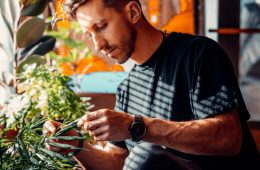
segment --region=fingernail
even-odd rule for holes
[[[47,122],[46,128],[49,128],[47,129],[53,133],[55,132],[55,128],[51,125],[48,123]]]
[[[81,121],[80,119],[77,123],[77,126],[80,127],[81,127],[82,123],[81,125]]]

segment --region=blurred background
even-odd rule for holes
[[[54,66],[64,74],[71,77],[76,86],[74,90],[81,96],[91,96],[95,105],[95,109],[106,107],[113,108],[115,100],[116,87],[127,75],[134,63],[131,60],[122,65],[117,64],[112,60],[95,51],[92,44],[82,32],[77,23],[71,22],[64,13],[62,6],[64,0],[37,0],[33,1],[27,0],[0,0],[0,30],[1,34],[0,45],[0,104],[5,102],[10,94],[15,93],[15,78],[16,74],[22,71],[25,64],[34,61],[39,63],[44,62]],[[260,122],[260,9],[260,0],[147,0],[141,0],[143,10],[145,15],[150,23],[159,29],[169,32],[179,32],[206,36],[213,39],[221,44],[230,57],[234,66],[239,84],[247,106],[251,116],[250,122],[260,129],[258,122]],[[41,43],[44,47],[37,50]],[[42,19],[35,19],[31,19],[32,16]],[[44,59],[38,56],[36,55],[44,55]],[[39,28],[43,28],[41,32]]]

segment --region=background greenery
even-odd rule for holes
[[[64,155],[48,150],[46,144],[68,149],[83,149],[78,147],[52,142],[57,139],[64,140],[92,140],[88,133],[84,132],[78,132],[85,134],[82,136],[63,136],[70,130],[76,127],[77,118],[87,113],[92,106],[88,98],[79,98],[71,89],[70,78],[59,72],[56,67],[50,66],[51,62],[48,62],[47,54],[54,49],[57,36],[48,35],[44,34],[52,22],[44,19],[41,15],[46,6],[51,0],[16,0],[12,1],[6,0],[0,0],[1,13],[4,18],[0,23],[4,24],[3,34],[9,37],[5,39],[5,43],[8,44],[8,48],[0,42],[0,52],[4,51],[4,53],[9,60],[4,64],[14,65],[14,71],[8,71],[13,75],[8,79],[1,80],[1,87],[7,89],[12,86],[15,87],[15,94],[8,93],[9,98],[0,112],[0,169],[71,169],[77,166],[72,157],[74,153],[69,153]],[[43,134],[43,125],[46,120],[54,120],[62,122],[61,128],[56,134],[49,136]],[[74,52],[72,57],[78,57],[74,50],[82,50],[83,45],[73,40],[69,40],[69,44],[73,44]],[[69,39],[63,39],[64,42]]]

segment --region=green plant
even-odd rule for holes
[[[56,52],[52,51],[48,53],[48,54],[53,61],[52,65],[54,65],[58,68],[63,64],[67,64],[72,71],[74,76],[76,80],[76,84],[75,84],[78,91],[80,88],[80,83],[82,76],[79,75],[77,68],[80,60],[88,57],[93,56],[92,51],[87,47],[86,46],[84,42],[78,38],[72,38],[75,37],[81,37],[83,36],[82,31],[78,23],[72,21],[70,24],[70,29],[64,27],[60,28],[58,31],[49,31],[48,30],[47,35],[54,37],[57,39],[57,44],[59,44],[57,48],[64,47],[66,47],[62,49],[67,51],[67,52],[64,56],[60,54],[56,51]],[[88,66],[85,66],[84,70],[80,70],[83,72],[87,69],[88,69]]]
[[[56,39],[50,36],[43,36],[46,24],[44,20],[35,16],[41,13],[50,0],[20,0],[21,8],[21,16],[19,19],[19,9],[15,8],[17,20],[11,22],[8,20],[3,20],[6,25],[7,35],[10,35],[10,42],[7,43],[13,51],[4,53],[7,55],[11,54],[9,57],[15,60],[16,65],[15,69],[19,76],[14,75],[14,79],[19,81],[14,81],[14,85],[18,84],[18,90],[3,108],[0,109],[0,169],[6,170],[11,169],[71,169],[77,165],[72,158],[73,154],[71,153],[64,155],[48,150],[45,143],[63,148],[82,149],[72,146],[51,142],[53,139],[72,140],[93,140],[86,132],[83,137],[75,136],[63,136],[69,130],[76,127],[77,118],[88,112],[92,106],[88,98],[84,99],[79,98],[70,88],[70,78],[61,74],[54,68],[47,65],[41,65],[47,62],[43,56],[54,47]],[[43,134],[43,123],[47,120],[56,120],[64,122],[60,129],[56,134],[49,136]],[[1,10],[3,4],[8,2],[12,3],[15,1],[0,1]],[[0,43],[0,51],[6,47]],[[11,23],[15,26],[11,28],[9,23]],[[9,6],[19,7],[18,4]]]
[[[39,112],[29,123],[25,123],[25,118],[21,119],[18,135],[12,138],[11,139],[7,137],[6,132],[13,128],[6,128],[1,131],[0,135],[2,136],[0,140],[0,150],[1,152],[0,157],[1,169],[5,170],[10,169],[55,169],[59,170],[66,169],[71,169],[77,166],[76,162],[72,159],[73,153],[65,155],[46,149],[46,142],[50,145],[56,146],[61,148],[78,149],[83,149],[77,147],[53,142],[49,142],[53,139],[72,140],[91,140],[88,135],[82,137],[76,136],[61,136],[65,133],[76,126],[76,121],[69,123],[71,124],[66,125],[59,131],[55,134],[49,137],[44,134],[40,135],[42,131],[42,126],[46,119],[42,117]]]
[[[81,35],[81,33],[76,26],[76,23],[72,23],[72,25],[74,25],[71,30],[69,30],[66,28],[60,28],[59,31],[48,31],[48,33],[47,34],[54,37],[58,40],[58,44],[60,44],[60,46],[64,46],[67,47],[68,52],[66,56],[62,56],[53,51],[49,53],[51,58],[55,61],[54,65],[58,66],[63,63],[70,63],[71,67],[72,69],[73,67],[75,74],[76,72],[76,62],[80,59],[85,58],[92,55],[92,53],[90,49],[86,47],[86,46],[83,41],[74,39],[71,37],[70,32]]]
[[[19,87],[20,94],[15,95],[4,108],[0,112],[0,122],[1,128],[0,137],[0,162],[1,164],[0,169],[6,170],[7,169],[70,169],[76,166],[76,164],[72,158],[73,154],[71,153],[64,155],[51,151],[46,148],[46,143],[62,148],[81,149],[77,147],[52,142],[53,139],[72,140],[93,140],[86,132],[83,137],[79,136],[64,136],[64,134],[76,126],[77,119],[88,112],[88,111],[92,106],[88,100],[83,100],[76,95],[71,89],[69,84],[70,78],[63,75],[56,71],[54,68],[47,65],[39,65],[33,64],[31,65],[25,65],[25,71],[18,76],[20,82]],[[58,120],[63,122],[63,123],[60,129],[56,134],[49,136],[43,134],[43,123],[47,120]]]
[[[0,92],[2,97],[0,101],[0,105],[7,100],[10,95],[16,92],[16,91],[12,89],[16,89],[16,69],[20,63],[24,63],[30,60],[30,55],[38,54],[43,55],[53,49],[55,44],[55,38],[48,36],[43,36],[45,29],[46,24],[44,19],[37,16],[43,12],[50,0],[16,0],[12,1],[8,0],[2,0],[0,3],[0,31],[4,36],[0,41],[1,65],[0,78]],[[39,59],[41,63],[43,59]],[[34,62],[39,62],[34,59]]]
[[[81,116],[85,113],[86,106],[81,103],[79,98],[72,90],[69,85],[71,79],[68,77],[58,72],[54,67],[50,67],[46,65],[41,65],[37,67],[36,64],[33,64],[28,67],[18,76],[19,80],[22,81],[18,86],[18,91],[24,91],[31,99],[32,105],[34,109],[28,110],[28,117],[32,117],[40,110],[44,116],[50,119],[58,120],[62,119],[64,121],[70,121],[75,119]]]

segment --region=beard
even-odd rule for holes
[[[128,48],[126,52],[126,56],[127,60],[129,59],[135,50],[136,39],[137,35],[137,31],[133,28],[131,28],[130,33],[129,41],[128,44]]]
[[[126,62],[132,55],[135,50],[136,39],[137,37],[137,32],[133,26],[129,23],[127,24],[128,32],[129,32],[128,36],[124,36],[126,37],[124,38],[120,41],[120,44],[121,48],[119,48],[122,53],[120,57],[115,58],[116,62],[120,64],[122,64]]]

